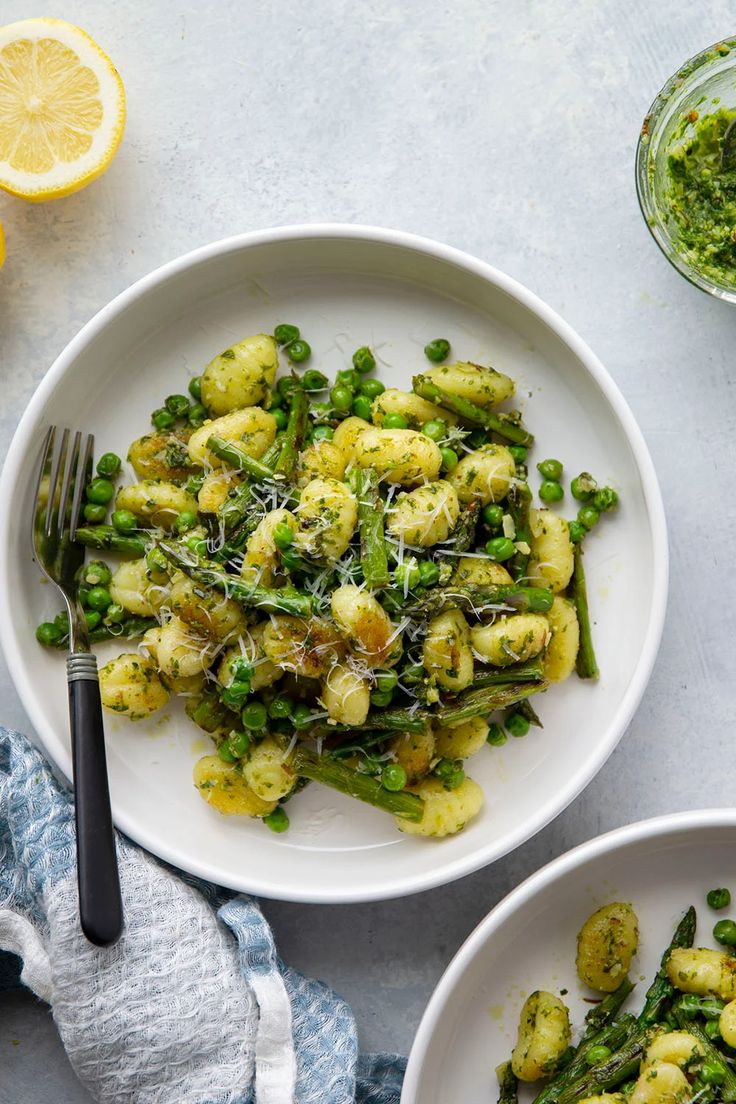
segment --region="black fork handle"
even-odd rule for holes
[[[119,938],[123,924],[122,902],[107,775],[103,720],[96,657],[88,653],[76,653],[68,657],[67,668],[75,797],[75,810],[80,923],[85,936],[91,942],[100,946],[112,945]]]

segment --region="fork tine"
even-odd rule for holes
[[[92,474],[92,463],[94,447],[94,435],[88,434],[81,458],[76,465],[74,491],[70,519],[70,540],[75,542],[84,491]]]
[[[51,425],[48,429],[44,438],[38,469],[38,474],[34,491],[34,508],[32,522],[32,545],[35,550],[35,543],[36,533],[41,530],[41,516],[44,508],[40,501],[41,492],[44,478],[49,476],[56,432],[56,427]],[[45,504],[46,513],[44,521],[48,514],[48,500]]]
[[[58,517],[60,533],[66,535],[69,530],[69,521],[71,513],[71,498],[75,489],[77,469],[82,436],[81,431],[75,431],[68,460],[65,469],[60,497]]]
[[[59,451],[53,457],[49,482],[49,495],[47,507],[46,526],[46,535],[50,540],[54,535],[54,520],[57,513],[56,498],[59,479],[63,476],[68,448],[69,430],[65,428],[62,435]],[[63,523],[59,519],[56,532],[57,536]]]

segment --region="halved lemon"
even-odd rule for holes
[[[121,79],[109,58],[85,31],[62,20],[37,17],[0,27],[0,188],[26,200],[41,201],[66,196],[85,186],[107,169],[122,138],[125,121],[125,95]]]

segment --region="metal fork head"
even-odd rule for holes
[[[69,617],[69,651],[82,652],[89,650],[87,625],[77,594],[76,574],[84,561],[85,549],[75,542],[85,488],[91,477],[94,440],[93,435],[87,435],[85,441],[79,430],[72,435],[68,428],[60,432],[56,426],[50,426],[43,443],[34,500],[32,527],[32,544],[34,558],[47,578],[58,587],[64,599]]]

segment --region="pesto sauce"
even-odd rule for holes
[[[663,201],[669,218],[676,224],[676,250],[691,267],[716,284],[736,287],[736,171],[722,171],[720,161],[723,137],[728,126],[736,116],[736,110],[722,108],[699,119],[694,111],[685,121],[697,123],[691,136],[671,149],[667,163],[669,189]]]

